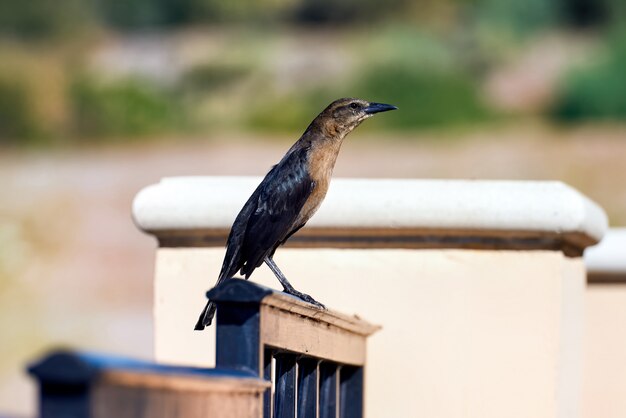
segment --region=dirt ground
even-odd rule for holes
[[[155,241],[136,229],[130,215],[131,200],[141,188],[167,176],[196,175],[262,175],[280,158],[291,142],[290,138],[277,139],[227,135],[219,139],[169,140],[153,143],[122,145],[66,151],[0,151],[0,327],[3,355],[0,359],[0,415],[33,416],[35,408],[35,391],[23,371],[26,363],[50,347],[62,345],[150,358],[151,354],[151,287]],[[428,134],[407,136],[391,142],[365,130],[352,134],[344,145],[335,170],[335,176],[348,177],[513,179],[561,180],[575,187],[605,208],[614,226],[626,224],[626,126],[605,126],[559,129],[530,125],[442,135]],[[213,283],[207,277],[207,288]]]

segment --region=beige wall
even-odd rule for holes
[[[577,418],[580,414],[581,362],[584,268],[579,258],[567,258],[559,251],[419,250],[388,250],[288,249],[278,250],[275,260],[296,288],[313,296],[331,308],[347,313],[356,313],[384,327],[369,340],[366,404],[368,417],[543,417]],[[160,248],[158,252],[155,288],[156,357],[159,361],[198,365],[212,365],[214,358],[214,329],[194,333],[193,326],[204,303],[203,293],[213,285],[224,255],[223,248]],[[277,288],[279,283],[265,266],[254,273],[253,280]]]
[[[586,305],[587,303],[583,405],[583,417],[588,418],[622,418],[626,416],[626,283],[613,284],[589,284],[586,293]]]

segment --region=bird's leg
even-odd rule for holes
[[[273,260],[272,258],[268,256],[264,260],[265,262],[275,275],[283,287],[285,292],[292,295],[297,297],[304,301],[315,305],[323,309],[325,309],[324,305],[318,302],[309,295],[298,291],[292,286]]]

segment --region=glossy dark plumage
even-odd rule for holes
[[[249,278],[253,271],[263,263],[265,256],[272,255],[278,246],[285,242],[288,237],[304,225],[293,225],[302,207],[311,193],[315,184],[306,171],[306,149],[299,148],[286,155],[280,163],[273,167],[248,200],[234,222],[228,240],[226,257],[219,278],[218,283],[223,279],[232,277],[237,271],[241,270],[241,274]]]
[[[236,218],[229,234],[226,253],[216,286],[225,280],[233,277],[238,271],[248,279],[255,269],[265,261],[275,274],[287,292],[323,307],[309,296],[296,291],[289,283],[272,260],[273,255],[277,248],[304,225],[319,207],[326,193],[336,158],[344,137],[364,120],[376,113],[395,109],[394,106],[368,102],[357,99],[339,99],[330,105],[314,119],[300,139],[292,146],[278,164],[272,168],[247,201]],[[194,329],[201,330],[211,324],[215,311],[215,304],[209,300]]]

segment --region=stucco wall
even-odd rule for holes
[[[584,267],[579,258],[567,258],[559,251],[356,249],[285,249],[278,250],[275,260],[296,288],[310,294],[330,307],[348,313],[356,313],[384,327],[369,340],[366,385],[366,409],[368,417],[400,417],[423,416],[452,417],[502,417],[506,410],[506,417],[578,417],[580,409]],[[204,292],[213,285],[224,255],[224,248],[162,248],[158,250],[155,288],[156,357],[158,361],[211,366],[214,360],[214,329],[195,333],[193,326],[204,303]],[[275,288],[280,286],[268,268],[262,267],[253,274],[253,280]]]

